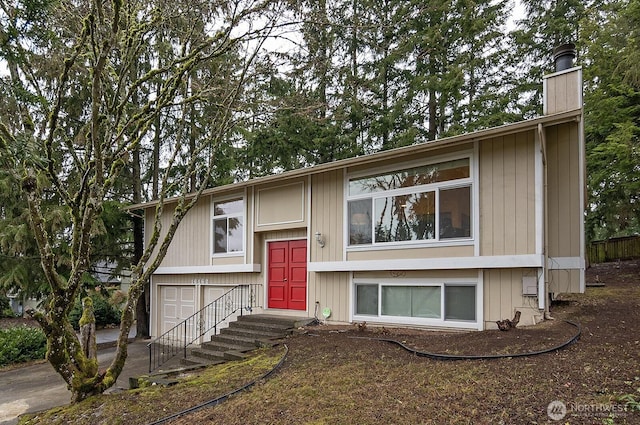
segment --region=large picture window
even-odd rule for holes
[[[434,241],[471,238],[471,195],[470,158],[464,158],[363,177],[349,179],[347,204],[349,241],[350,246],[383,244],[413,241]]]
[[[213,254],[219,254],[234,253],[243,252],[244,238],[244,204],[243,199],[234,199],[214,202],[213,233]]]

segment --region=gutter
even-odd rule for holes
[[[298,169],[276,174],[207,189],[202,192],[202,196],[212,195],[233,190],[237,190],[246,187],[275,182],[281,182],[286,179],[292,179],[338,169],[371,164],[404,155],[408,156],[438,148],[454,146],[479,141],[510,134],[538,129],[563,123],[573,121],[582,115],[582,108],[564,112],[491,128],[461,135],[444,138],[436,140],[355,157]],[[155,200],[143,203],[131,205],[124,209],[130,211],[150,208],[158,204],[160,200]],[[185,194],[184,196],[165,199],[164,204],[166,205],[177,202],[182,198],[190,199],[194,194]]]
[[[548,210],[548,178],[547,155],[547,146],[546,135],[542,123],[538,123],[538,134],[541,146],[543,170],[543,258],[542,278],[538,285],[538,308],[544,312],[544,318],[547,319],[551,318],[549,314],[549,304],[547,299],[548,295],[549,284],[547,268],[549,261],[549,252],[548,239],[549,241],[548,228],[549,213]]]

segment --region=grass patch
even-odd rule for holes
[[[18,424],[25,425],[48,424],[55,425],[69,424],[80,425],[147,424],[235,390],[260,377],[273,368],[280,360],[285,352],[283,346],[258,350],[245,360],[231,362],[206,368],[178,378],[180,383],[172,387],[152,386],[114,394],[108,394],[92,397],[79,403],[35,414],[22,416]]]

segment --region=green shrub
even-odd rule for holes
[[[29,327],[25,325],[6,329],[0,329],[0,366],[17,363],[26,362],[31,360],[44,359],[47,350],[46,343],[46,338],[43,331],[39,328]]]
[[[4,295],[0,295],[0,318],[11,318],[15,317],[15,315],[10,305],[10,301],[8,297]]]
[[[90,296],[93,302],[94,312],[96,323],[96,327],[104,327],[110,325],[119,325],[120,322],[121,310],[110,303],[109,299],[97,292],[93,292]],[[77,331],[79,328],[79,321],[82,315],[82,304],[80,299],[75,304],[69,315],[71,323]]]

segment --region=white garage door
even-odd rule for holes
[[[176,326],[195,313],[195,286],[161,286],[161,334],[163,334]],[[194,330],[192,326],[187,326],[187,336],[193,336]]]

